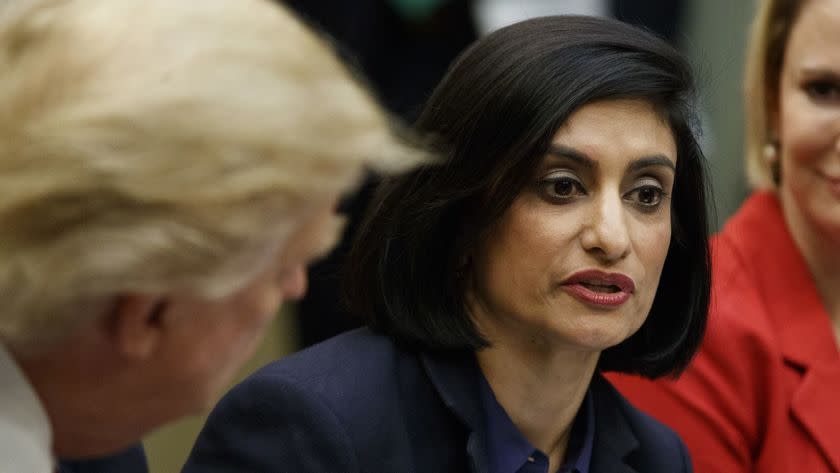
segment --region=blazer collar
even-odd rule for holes
[[[759,192],[750,197],[733,219],[727,224],[719,238],[733,245],[744,258],[743,264],[749,270],[741,276],[754,280],[763,301],[774,301],[764,308],[768,314],[784,360],[788,367],[803,375],[791,399],[791,414],[814,440],[836,470],[840,472],[840,421],[837,416],[825,415],[836,409],[835,394],[840,391],[840,359],[829,316],[824,307],[810,273],[787,228],[778,198],[773,193]]]
[[[619,405],[619,396],[614,389],[600,374],[596,373],[593,379],[591,388],[596,416],[595,427],[595,438],[590,473],[634,473],[638,472],[627,462],[629,455],[639,447],[639,442]]]
[[[479,385],[479,368],[472,352],[455,352],[437,353],[423,352],[420,356],[424,369],[436,390],[446,406],[467,428],[470,433],[467,442],[466,448],[472,473],[484,473],[488,472],[484,421],[481,408]]]
[[[446,406],[470,431],[467,448],[472,473],[484,473],[488,472],[484,418],[481,408],[479,385],[479,368],[473,353],[421,353],[421,361],[431,382]],[[592,391],[595,413],[595,436],[590,473],[638,473],[624,461],[639,445],[631,427],[618,406],[618,393],[597,373],[592,382]]]

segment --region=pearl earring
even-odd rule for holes
[[[781,169],[779,157],[779,148],[778,143],[774,141],[775,142],[769,142],[765,144],[762,151],[764,159],[769,166],[772,179],[775,185],[778,186],[781,180]]]
[[[765,160],[769,163],[775,163],[778,159],[778,148],[776,144],[772,143],[766,143],[763,148],[763,156]]]

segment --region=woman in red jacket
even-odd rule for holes
[[[713,271],[713,296],[708,331],[700,354],[678,381],[648,381],[623,375],[611,378],[633,403],[675,428],[687,442],[697,471],[705,473],[840,472],[840,412],[836,400],[840,391],[840,358],[837,347],[840,336],[840,0],[772,1],[763,2],[754,23],[747,69],[748,140],[747,169],[755,192],[712,243]]]

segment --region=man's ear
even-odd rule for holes
[[[165,297],[158,295],[123,294],[119,296],[112,307],[109,319],[109,333],[114,344],[120,352],[129,358],[140,360],[149,358],[162,341],[164,335],[163,313],[167,310],[168,303]]]

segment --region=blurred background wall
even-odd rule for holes
[[[649,12],[663,12],[651,28],[671,37],[672,42],[688,56],[695,67],[702,99],[704,143],[714,188],[715,229],[737,209],[746,194],[742,161],[743,112],[741,86],[745,42],[754,2],[723,0],[681,0],[679,9],[673,10],[675,0],[609,0],[591,2],[584,0],[416,0],[290,0],[285,3],[332,37],[342,55],[362,72],[387,107],[396,115],[410,122],[452,58],[465,46],[484,31],[501,25],[506,18],[565,12],[607,14],[622,17],[641,5]],[[286,307],[273,325],[259,350],[237,378],[237,382],[264,364],[355,325],[341,312],[336,290],[340,263],[347,246],[346,242],[333,254],[310,270],[311,286],[308,297],[298,307]],[[145,443],[152,473],[174,473],[179,471],[203,422],[204,417],[195,417],[171,425],[150,435]],[[374,182],[373,178],[359,195],[347,199],[341,208],[351,215],[350,233],[354,227],[353,217],[361,214]],[[636,23],[639,18],[623,18]]]
[[[717,214],[716,222],[718,227],[738,208],[747,194],[743,159],[743,132],[744,128],[742,82],[746,43],[750,22],[755,9],[755,1],[706,0],[690,0],[688,7],[685,35],[678,43],[682,51],[688,56],[695,68],[705,111],[706,153],[710,167]]]

